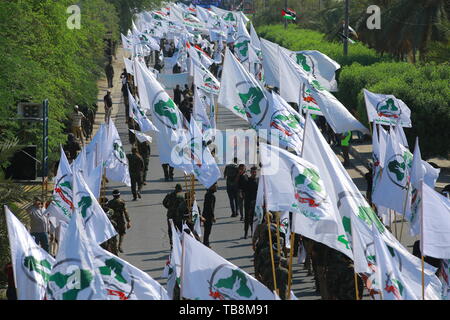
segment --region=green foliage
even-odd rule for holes
[[[145,9],[150,10],[162,7],[161,6],[162,0],[105,0],[109,2],[114,5],[120,17],[120,31],[125,34],[129,28],[130,29],[132,23],[132,19],[134,14],[142,11]]]
[[[23,99],[39,103],[49,98],[49,137],[50,159],[56,159],[59,145],[65,141],[64,124],[74,104],[90,106],[97,102],[97,91],[96,82],[103,72],[104,54],[104,38],[118,35],[117,25],[118,19],[114,7],[103,0],[87,0],[79,2],[81,9],[81,29],[70,30],[67,26],[67,21],[70,16],[66,11],[73,2],[66,0],[56,1],[48,0],[0,1],[0,65],[2,65],[2,76],[0,80],[0,130],[5,138],[18,137],[21,144],[35,144],[41,146],[42,135],[40,126],[37,122],[29,127],[20,122],[10,119],[16,116],[17,103]]]
[[[324,40],[324,34],[311,30],[299,28],[300,27],[290,24],[286,30],[283,25],[266,25],[258,28],[257,31],[260,36],[268,40],[279,44],[294,51],[305,50],[317,50],[327,55],[342,65],[348,65],[354,62],[357,62],[363,65],[369,65],[378,62],[388,60],[388,58],[379,56],[374,50],[368,48],[361,43],[351,44],[349,46],[349,53],[347,57],[344,56],[342,43],[336,42],[331,42]]]

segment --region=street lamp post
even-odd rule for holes
[[[343,31],[344,39],[344,56],[346,57],[348,54],[348,46],[349,28],[349,0],[345,0],[345,8],[344,13],[345,17],[344,26],[344,33]]]

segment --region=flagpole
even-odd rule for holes
[[[288,300],[292,299],[291,298],[291,291],[292,273],[293,255],[293,249],[294,245],[295,233],[291,231],[290,234],[290,253],[289,257],[288,276]],[[290,224],[291,229],[292,231],[292,227]]]
[[[280,212],[275,212],[276,217],[276,221],[277,229],[276,228],[277,244],[278,252],[281,253],[281,249],[280,236],[279,227],[280,229]]]
[[[266,215],[267,224],[268,228],[269,238],[270,251],[271,257],[272,269],[274,284],[274,288],[275,292],[279,295],[279,292],[277,288],[276,276],[275,269],[274,256],[272,239],[271,232],[271,221],[269,216],[269,212],[267,210]]]
[[[183,300],[183,291],[184,273],[184,269],[185,251],[185,246],[184,235],[184,231],[182,231],[182,252],[181,265],[180,284],[180,300]],[[175,227],[173,231],[177,232]],[[176,264],[175,266],[175,274],[176,272]],[[181,241],[181,238],[180,239]]]
[[[356,270],[354,268],[354,276],[355,290],[355,294],[356,300],[360,300],[359,297],[358,281],[357,276]]]
[[[401,241],[403,228],[405,218],[406,214],[406,207],[408,198],[408,194],[410,187],[410,185],[409,182],[407,186],[405,198],[403,206],[403,216],[401,225],[401,229],[400,232],[399,241]]]

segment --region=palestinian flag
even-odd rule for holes
[[[286,10],[283,9],[282,12],[281,10],[283,18],[287,20],[296,20],[296,12],[293,10],[289,8]]]

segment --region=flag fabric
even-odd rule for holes
[[[421,217],[422,199],[421,184],[423,180],[425,175],[425,171],[422,162],[421,155],[418,138],[416,140],[412,163],[411,168],[410,178],[411,196],[411,214],[407,217],[410,227],[410,232],[411,236],[415,236],[419,235],[421,226]]]
[[[250,275],[220,256],[212,250],[193,238],[185,235],[183,239],[184,253],[181,290],[181,297],[194,300],[274,300],[274,295],[270,290]]]
[[[129,171],[128,160],[126,156],[124,148],[116,127],[113,121],[110,121],[108,125],[107,138],[108,138],[105,143],[108,147],[110,151],[106,158],[105,167],[105,173],[108,180],[115,182],[119,182],[123,183],[128,186],[131,186],[131,181]]]
[[[52,268],[55,263],[54,258],[43,249],[37,245],[35,241],[26,228],[9,209],[7,206],[4,206],[11,254],[11,261],[13,269],[14,281],[18,300],[44,300],[46,296],[46,290]]]
[[[341,67],[338,63],[319,51],[315,50],[306,50],[302,51],[292,52],[291,51],[290,56],[302,69],[306,73],[310,75],[319,82],[322,87],[329,91],[333,92],[338,91],[337,82],[335,78],[336,73]]]
[[[197,62],[202,65],[207,69],[214,63],[214,60],[199,47],[197,45],[193,46],[188,42],[186,42],[187,53],[188,53],[190,58],[194,59]],[[191,74],[193,74],[192,71]]]
[[[349,131],[359,131],[366,134],[370,131],[360,123],[337,98],[328,91],[324,89],[314,80],[311,85],[307,84],[307,88],[311,91],[311,96],[317,103],[321,111],[329,124],[335,133],[343,133]]]
[[[163,272],[163,277],[168,278],[166,288],[169,299],[173,300],[174,289],[177,283],[180,284],[181,266],[182,250],[182,246],[179,234],[175,228],[172,219],[169,219],[169,222],[172,233],[172,249],[170,255]]]
[[[280,226],[279,231],[284,235],[285,245],[287,249],[290,249],[290,242],[291,228],[289,216],[289,211],[283,211],[280,217]]]
[[[185,119],[178,108],[151,72],[150,72],[140,63],[135,61],[136,82],[138,87],[140,100],[142,108],[146,110],[150,110],[154,125],[160,130],[157,134],[158,148],[160,155],[160,162],[163,164],[169,164],[173,167],[175,167],[171,158],[171,154],[176,145],[185,141],[185,130],[184,123]]]
[[[296,12],[294,10],[287,8],[289,9],[284,10],[284,9],[281,10],[282,16],[284,19],[289,20],[296,20]]]
[[[142,110],[134,98],[132,94],[131,94],[128,89],[129,107],[129,116],[139,125],[140,131],[144,132],[153,131],[158,131],[158,130],[148,118],[144,110]]]
[[[50,275],[47,290],[47,296],[49,300],[107,300],[105,285],[98,269],[95,265],[94,258],[88,236],[83,225],[83,219],[80,212],[76,211],[72,216],[63,241],[56,257],[56,262]]]
[[[263,38],[260,39],[261,45],[262,57],[262,61],[264,73],[264,80],[265,84],[274,87],[280,88],[280,74],[279,67],[280,63],[279,61],[280,57],[279,54],[279,45],[275,43],[269,41]]]
[[[369,122],[373,122],[384,125],[399,125],[405,127],[412,127],[410,116],[411,116],[411,111],[405,103],[401,100],[392,95],[379,94],[373,93],[365,89],[363,90],[367,111]]]
[[[99,165],[93,170],[92,170],[90,174],[86,177],[86,176],[87,175],[83,174],[82,175],[89,189],[92,193],[95,199],[99,199],[100,197],[101,187],[103,172],[103,166]]]
[[[422,300],[422,291],[421,274],[412,268],[410,264],[402,259],[401,252],[397,251],[397,248],[389,245],[384,240],[376,227],[373,227],[373,238],[376,261],[376,280],[382,292],[382,296],[383,300]],[[428,296],[428,298],[440,299],[440,292],[435,289],[434,296]],[[413,272],[415,277],[411,279],[410,276]],[[440,282],[434,274],[435,281]],[[428,270],[427,277],[431,276]]]
[[[169,298],[165,289],[156,281],[146,273],[130,264],[124,260],[116,256],[105,250],[98,245],[91,242],[91,247],[94,257],[94,264],[101,276],[104,284],[104,289],[108,300],[168,300]]]
[[[264,175],[259,178],[258,184],[257,195],[255,204],[255,208],[253,218],[253,229],[252,227],[253,234],[255,233],[258,225],[262,223],[264,216],[264,188],[265,190],[264,183]]]
[[[106,214],[90,190],[80,172],[74,172],[73,177],[73,203],[76,211],[81,214],[88,238],[96,243],[100,244],[117,235],[117,233]]]
[[[275,136],[281,147],[290,148],[298,154],[301,153],[302,144],[305,121],[302,115],[301,115],[295,110],[280,96],[274,92],[269,96],[269,107],[267,119],[260,124],[260,129],[264,129],[271,130],[269,138],[269,143]]]
[[[212,140],[215,135],[216,131],[215,111],[214,98],[211,94],[208,94],[201,89],[197,88],[194,93],[194,101],[192,117],[196,120],[204,136],[204,140],[208,141]],[[209,117],[206,111],[209,110]]]
[[[405,214],[408,220],[410,217],[410,209],[408,205],[410,202],[411,191],[409,187],[409,180],[413,157],[410,151],[398,142],[397,138],[393,130],[391,130],[388,143],[387,143],[384,167],[376,188],[372,196],[373,203],[392,209],[401,214]]]
[[[396,135],[398,138],[400,142],[404,147],[409,148],[408,142],[404,131],[402,126],[396,125],[395,128]]]
[[[282,149],[273,146],[260,143],[260,150],[262,167],[261,173],[266,181],[266,202],[267,210],[295,212],[293,216],[292,231],[322,243],[343,253],[352,258],[352,253],[348,244],[342,239],[345,231],[338,211],[333,209],[329,195],[318,168],[309,162]]]
[[[194,225],[194,229],[198,236],[201,237],[202,235],[201,226],[201,222],[199,208],[195,199],[193,204],[192,211],[192,218]]]
[[[68,161],[64,151],[61,146],[61,155],[56,177],[54,179],[54,188],[52,197],[52,201],[46,212],[50,217],[54,217],[57,221],[60,220],[67,222],[69,222],[72,214],[73,208],[73,184],[72,169]]]
[[[251,37],[246,28],[246,26],[243,20],[239,19],[236,37],[236,40],[234,44],[234,51],[238,60],[242,63],[247,62],[249,58],[249,46],[251,42]]]
[[[194,72],[194,84],[199,88],[205,92],[212,94],[218,95],[220,91],[220,83],[212,74],[207,68],[203,67],[203,65],[198,63],[197,60],[192,59],[192,63]]]
[[[137,140],[141,143],[145,142],[152,143],[152,137],[149,136],[139,131],[131,129],[128,130],[133,133],[136,136]]]
[[[237,114],[236,109],[245,114],[252,128],[257,129],[261,127],[263,122],[267,120],[269,105],[268,94],[266,90],[260,86],[258,82],[242,65],[231,52],[227,47],[226,51],[225,60],[222,77],[222,84],[221,91],[219,95],[219,103]]]
[[[422,216],[421,245],[421,251],[423,255],[441,259],[450,259],[450,199],[436,192],[433,188],[422,182]]]
[[[186,143],[175,146],[174,159],[174,164],[181,169],[188,173],[193,173],[198,180],[207,188],[211,187],[221,176],[220,170],[217,165],[215,160],[212,156],[210,151],[205,142],[202,134],[195,121],[191,121],[190,125],[190,129]]]
[[[279,73],[280,95],[287,101],[297,103],[302,110],[308,110],[312,114],[323,115],[317,101],[312,96],[311,89],[309,89],[309,83],[318,86],[318,82],[309,74],[304,71],[289,55],[286,51],[279,47],[279,55],[278,59],[279,63]]]

